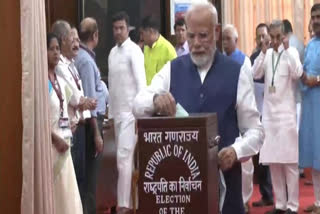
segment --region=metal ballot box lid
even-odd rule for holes
[[[193,114],[188,117],[175,118],[173,117],[159,117],[141,118],[137,120],[138,134],[138,149],[139,179],[138,183],[139,195],[139,214],[195,214],[199,213],[204,214],[219,214],[219,177],[217,159],[218,148],[217,143],[218,131],[217,116],[214,112],[213,114]]]

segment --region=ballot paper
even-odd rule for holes
[[[176,113],[175,117],[188,117],[189,115],[187,111],[178,103],[177,102],[176,109]]]
[[[222,214],[222,211],[225,199],[227,189],[223,173],[220,169],[219,171],[220,179],[219,186],[220,198],[219,205],[219,209]]]

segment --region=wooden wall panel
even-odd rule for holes
[[[20,1],[0,1],[0,27],[3,33],[0,34],[0,96],[1,100],[0,109],[0,186],[0,213],[16,214],[20,213],[21,190],[22,182],[22,123],[21,100],[21,85],[22,73],[21,56],[20,23]]]
[[[51,27],[51,26],[56,20],[61,19],[68,21],[69,23],[73,25],[78,26],[78,0],[45,0],[46,6],[47,31],[49,31]]]

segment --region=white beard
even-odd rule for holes
[[[190,55],[192,60],[195,65],[200,68],[211,66],[208,64],[212,63],[214,54],[214,52],[213,50],[210,54],[206,55],[193,55],[191,52]]]

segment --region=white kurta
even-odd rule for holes
[[[71,155],[70,148],[63,154],[59,153],[53,145],[51,152],[53,159],[54,181],[55,209],[56,214],[68,214],[72,213],[77,214],[81,214],[83,213],[81,201],[76,178],[73,164]],[[49,96],[50,104],[50,122],[52,130],[59,136],[65,139],[68,144],[71,144],[71,130],[65,131],[59,127],[60,109],[60,104],[59,99],[57,95],[53,89]],[[67,108],[67,104],[72,94],[72,92],[67,85],[63,79],[58,76],[57,75],[57,79],[60,85],[61,89],[64,99],[64,108],[63,117],[68,117]],[[70,133],[68,136],[66,133]]]
[[[253,178],[254,168],[253,163],[251,157],[248,161],[244,162],[241,163],[242,171],[242,195],[244,204],[249,202],[253,193]]]
[[[303,72],[302,66],[299,59],[299,55],[296,49],[291,47],[284,51],[282,44],[279,48],[279,52],[277,52],[272,49],[267,50],[266,54],[261,53],[255,61],[252,71],[255,79],[258,79],[265,75],[264,99],[262,119],[262,122],[265,129],[265,141],[260,152],[260,163],[298,163],[298,137],[296,129],[297,125],[296,116],[296,92],[298,80],[301,76]],[[271,85],[273,72],[272,63],[272,55],[274,52],[274,67],[276,64],[280,52],[283,51],[278,66],[275,73],[274,84],[276,89],[276,93],[270,93],[269,88]]]
[[[84,92],[82,86],[81,80],[78,72],[74,64],[73,60],[71,61],[62,55],[60,55],[60,60],[57,66],[56,72],[58,76],[64,79],[64,80],[72,91],[73,94],[68,105],[68,113],[72,124],[77,124],[80,118],[86,119],[91,117],[90,111],[86,110],[87,111],[80,112],[77,108],[78,105],[81,97],[84,97]],[[80,91],[74,78],[73,75],[78,79],[78,83],[80,87]]]
[[[253,178],[254,168],[253,163],[251,157],[250,159],[241,163],[242,173],[242,195],[244,204],[248,203],[251,198],[253,191]],[[254,91],[253,74],[252,76],[251,69],[251,62],[249,58],[250,57],[245,56],[245,58],[244,62],[242,66],[244,67],[248,74],[247,74],[251,79],[250,83],[253,91]],[[259,111],[258,103],[257,106],[257,107]],[[255,99],[256,97],[256,92],[255,94]],[[257,103],[257,98],[256,101]]]
[[[144,64],[144,56],[141,50],[138,45],[137,45],[128,38],[121,46],[117,46],[113,47],[110,53],[108,60],[109,74],[108,72],[109,95],[109,112],[110,116],[116,120],[126,120],[126,118],[122,118],[122,113],[132,113],[133,100],[137,94],[142,88],[146,87],[146,80]]]
[[[131,192],[131,180],[132,174],[134,149],[136,144],[135,127],[135,119],[132,110],[134,98],[140,90],[146,87],[146,81],[144,65],[144,56],[140,48],[128,38],[123,44],[115,46],[111,51],[108,60],[109,72],[108,76],[109,90],[109,118],[114,118],[115,124],[115,134],[117,146],[117,163],[119,175],[118,182],[118,207],[124,207],[131,208],[132,206],[130,198]]]
[[[237,95],[237,101],[236,106],[239,129],[242,136],[241,138],[237,138],[232,146],[236,150],[237,158],[241,161],[246,161],[252,156],[258,153],[263,143],[264,133],[260,120],[260,115],[257,109],[253,88],[253,83],[251,71],[247,66],[242,66],[239,77]],[[135,99],[134,106],[134,112],[136,116],[149,116],[154,113],[153,96],[163,92],[169,92],[170,88],[171,66],[171,62],[168,62],[154,77],[150,85],[139,93]],[[200,70],[198,69],[201,80],[203,82],[208,71],[209,70]]]

